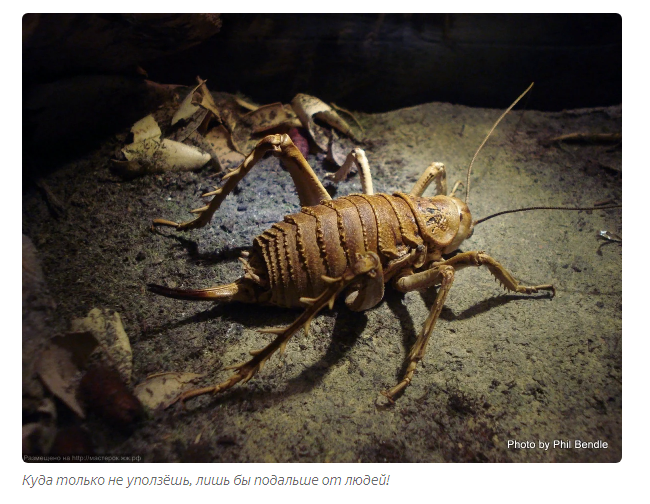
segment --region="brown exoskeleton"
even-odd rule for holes
[[[312,318],[327,305],[331,308],[338,295],[343,294],[349,309],[360,311],[375,307],[383,298],[385,284],[389,282],[399,292],[408,292],[438,286],[435,302],[409,354],[403,380],[382,394],[392,401],[411,382],[418,362],[424,357],[426,347],[458,270],[471,266],[486,266],[491,274],[509,291],[525,294],[555,290],[551,284],[522,285],[498,262],[482,251],[457,252],[463,241],[472,235],[475,226],[488,218],[473,220],[466,202],[454,196],[455,188],[448,196],[445,168],[441,163],[432,163],[424,172],[409,193],[374,194],[369,167],[363,150],[354,148],[339,171],[329,177],[335,181],[343,180],[354,164],[359,170],[363,193],[332,199],[288,135],[270,135],[261,140],[240,166],[224,175],[222,187],[203,196],[214,196],[208,206],[192,211],[199,214],[194,220],[178,223],[160,219],[154,221],[155,226],[171,226],[181,230],[200,228],[207,224],[226,197],[261,158],[269,152],[282,159],[295,184],[302,208],[299,213],[289,215],[256,238],[251,251],[244,253],[240,259],[244,267],[244,275],[233,283],[199,290],[172,289],[156,285],[149,285],[150,291],[173,298],[266,304],[305,309],[290,326],[263,330],[276,335],[275,339],[263,349],[251,352],[253,356],[249,361],[232,367],[235,371],[229,379],[216,385],[187,391],[175,399],[182,401],[202,394],[223,392],[239,382],[249,380],[278,349],[282,352],[290,338],[301,328],[308,330]],[[439,193],[433,197],[423,197],[423,193],[433,181]],[[499,119],[492,129],[521,98],[523,93]],[[469,195],[471,163],[465,190]]]

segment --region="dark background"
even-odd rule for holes
[[[143,116],[165,99],[143,85],[145,78],[161,83],[191,85],[199,74],[215,91],[240,92],[260,103],[289,102],[296,93],[304,92],[355,111],[381,112],[433,101],[503,109],[532,82],[536,83],[527,107],[547,111],[618,104],[622,101],[622,18],[616,14],[412,14],[287,14],[159,15],[26,15],[23,19],[23,67],[26,141],[52,146],[65,153],[81,151]]]
[[[536,82],[534,104],[536,109],[549,110],[617,104],[621,102],[621,55],[622,21],[619,15],[579,15],[365,14],[311,15],[224,15],[221,33],[197,48],[191,56],[179,55],[166,62],[159,61],[149,67],[150,75],[159,81],[172,82],[197,72],[216,79],[219,87],[231,92],[241,91],[263,102],[288,101],[298,92],[306,92],[367,112],[381,112],[433,101],[497,108],[505,107],[532,81]]]

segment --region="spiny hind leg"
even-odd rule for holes
[[[353,165],[356,165],[359,171],[363,194],[369,195],[373,195],[374,193],[372,178],[368,162],[364,151],[360,148],[354,148],[348,155],[343,165],[334,173],[327,174],[325,178],[338,183],[339,182],[346,179]]]
[[[172,401],[168,406],[178,401],[182,402],[193,397],[210,393],[216,394],[229,389],[241,381],[245,382],[252,378],[262,367],[267,360],[279,349],[282,354],[288,341],[299,329],[304,327],[307,332],[311,321],[318,312],[326,306],[332,307],[337,296],[350,285],[366,277],[374,278],[381,265],[379,258],[374,252],[363,254],[358,254],[355,264],[347,268],[341,277],[336,278],[322,277],[326,284],[325,290],[316,298],[300,298],[300,302],[306,306],[304,311],[293,323],[286,327],[268,329],[260,331],[277,335],[276,339],[261,350],[249,352],[254,356],[249,361],[227,368],[236,370],[234,374],[227,380],[216,385],[187,391]]]
[[[497,261],[488,255],[481,251],[471,251],[458,254],[442,263],[443,264],[452,266],[457,270],[470,266],[486,266],[490,272],[501,285],[508,291],[524,294],[532,294],[544,290],[550,291],[554,297],[556,292],[553,284],[546,284],[530,286],[523,285],[518,281]]]
[[[449,291],[453,283],[455,272],[453,266],[437,265],[426,271],[398,278],[394,282],[397,289],[402,292],[408,292],[414,290],[418,290],[440,284],[435,301],[419,335],[409,353],[407,360],[406,370],[402,379],[397,385],[386,391],[381,392],[390,402],[394,401],[395,396],[401,393],[411,382],[419,361],[423,359],[429,339],[439,317]]]
[[[191,211],[199,215],[195,219],[182,223],[178,223],[164,219],[157,219],[153,220],[153,226],[171,226],[183,231],[202,227],[208,224],[216,211],[229,193],[233,191],[239,182],[267,152],[271,152],[282,159],[294,182],[299,196],[301,206],[309,206],[319,204],[321,200],[327,200],[331,199],[312,169],[288,135],[284,134],[268,135],[260,141],[253,150],[244,160],[240,166],[229,172],[222,179],[223,186],[214,191],[204,194],[203,197],[214,196],[208,205]]]

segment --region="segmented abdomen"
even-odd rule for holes
[[[374,195],[352,195],[324,202],[315,206],[303,207],[299,213],[286,216],[283,222],[277,223],[254,240],[254,248],[262,257],[265,263],[271,294],[270,302],[276,305],[290,307],[302,306],[299,301],[300,297],[317,297],[324,289],[323,275],[334,277],[341,276],[356,254],[371,251],[378,254],[384,267],[390,260],[400,257],[423,242],[411,208],[405,200],[409,196],[378,194]]]

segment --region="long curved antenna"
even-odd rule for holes
[[[534,81],[508,108],[499,118],[495,123],[481,144],[478,148],[471,161],[468,169],[466,187],[466,192],[465,203],[467,204],[469,194],[470,184],[470,177],[472,166],[480,151],[483,147],[493,132],[501,121],[511,110],[530,90],[534,86]]]
[[[577,211],[581,210],[585,211],[592,210],[601,210],[617,208],[622,208],[622,205],[609,205],[607,206],[581,207],[565,207],[543,206],[529,207],[502,211],[474,221],[472,226],[475,226],[492,218],[505,214],[536,210],[572,210]]]

